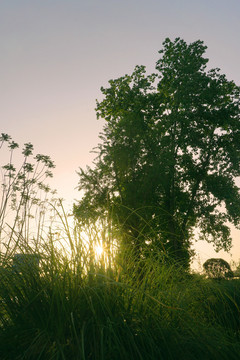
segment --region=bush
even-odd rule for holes
[[[220,258],[210,258],[212,259],[208,259],[203,265],[203,267],[208,277],[213,279],[217,279],[232,278],[234,275],[229,264],[224,260]]]

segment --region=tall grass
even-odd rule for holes
[[[132,272],[122,264],[112,262],[112,269],[91,258],[84,239],[81,244],[82,229],[72,228],[65,222],[61,235],[66,232],[64,242],[56,241],[52,230],[38,247],[38,253],[41,258],[39,267],[27,262],[13,267],[14,259],[2,256],[2,265],[0,273],[0,358],[4,360],[25,359],[99,359],[103,360],[122,359],[190,359],[238,359],[240,350],[239,335],[239,323],[240,285],[238,280],[216,282],[205,279],[198,275],[184,273],[179,269],[165,261],[160,254],[148,255],[138,268],[132,254],[126,253],[128,268],[133,260]],[[31,253],[31,248],[23,243],[21,250],[25,253]],[[59,211],[60,221],[67,220]],[[68,239],[69,246],[65,247]]]
[[[11,176],[8,180],[13,192],[6,192],[7,187],[3,186],[2,216],[1,220],[3,227],[1,239],[5,246],[0,254],[0,360],[7,360],[79,360],[190,360],[239,359],[240,349],[240,284],[239,280],[217,281],[206,279],[198,274],[190,274],[169,261],[164,253],[157,248],[140,259],[127,248],[118,249],[116,239],[109,232],[109,224],[92,226],[86,229],[79,227],[77,223],[71,222],[61,203],[50,204],[52,218],[50,222],[37,211],[34,216],[37,226],[37,237],[33,237],[25,220],[32,213],[34,196],[25,197],[21,190],[17,199],[21,199],[13,209],[18,217],[22,214],[18,227],[16,222],[6,230],[4,219],[7,209],[7,202],[14,193],[13,180],[19,178]],[[104,251],[99,257],[95,251],[97,244],[103,245]],[[36,259],[40,259],[39,263],[32,261],[30,255],[34,255]],[[30,176],[26,185],[34,186]],[[25,258],[16,258],[16,254],[26,254]],[[43,206],[47,210],[49,202],[45,200]],[[4,170],[12,172],[11,167]]]

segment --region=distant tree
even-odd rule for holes
[[[110,210],[114,224],[120,224],[125,231],[124,240],[129,242],[140,254],[144,247],[158,246],[174,259],[188,266],[190,257],[190,247],[194,228],[200,229],[200,238],[212,242],[217,250],[222,249],[229,250],[232,243],[228,223],[240,226],[240,195],[235,180],[240,174],[240,88],[220,73],[219,69],[206,70],[208,60],[203,56],[206,48],[201,40],[189,44],[178,38],[173,41],[167,38],[163,44],[159,59],[156,64],[157,74],[146,75],[145,66],[137,66],[132,75],[126,75],[115,80],[109,80],[109,88],[101,88],[104,97],[102,101],[97,102],[97,117],[105,119],[106,123],[100,137],[101,141],[96,150],[97,155],[94,168],[80,169],[79,189],[84,193],[82,199],[74,207],[74,215],[81,221],[95,221],[100,217],[106,217]]]
[[[208,259],[203,265],[203,267],[206,273],[209,278],[218,279],[228,278],[232,278],[234,275],[233,271],[232,271],[230,266],[227,261],[224,260],[220,258],[210,258],[212,259]]]

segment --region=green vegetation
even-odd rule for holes
[[[156,65],[157,74],[145,75],[145,66],[137,66],[131,75],[126,75],[115,80],[109,80],[109,88],[102,88],[103,100],[97,103],[97,116],[105,120],[105,126],[100,137],[102,141],[96,149],[97,155],[94,168],[80,169],[79,189],[84,190],[84,196],[79,203],[75,205],[74,212],[80,222],[84,223],[108,216],[110,211],[115,226],[125,228],[123,243],[131,244],[139,255],[152,246],[167,252],[173,259],[188,268],[191,255],[190,247],[194,229],[200,231],[200,238],[212,243],[217,250],[227,250],[231,247],[230,223],[236,226],[240,225],[240,194],[234,180],[240,175],[240,101],[240,89],[216,69],[206,70],[208,60],[203,56],[206,48],[200,40],[189,44],[179,38],[174,41],[166,39],[160,52],[160,58]]]
[[[81,228],[78,222],[70,226],[68,217],[61,202],[52,204],[51,223],[44,226],[41,212],[35,212],[34,222],[39,221],[37,237],[31,240],[30,229],[25,239],[26,226],[10,227],[7,235],[12,239],[6,243],[6,236],[1,239],[7,245],[1,253],[0,284],[0,359],[5,360],[91,359],[112,360],[138,359],[146,360],[172,359],[185,360],[238,359],[240,348],[239,336],[240,324],[239,318],[240,295],[240,280],[223,280],[217,282],[199,275],[188,273],[172,262],[156,247],[154,252],[150,249],[141,259],[129,248],[118,245],[111,229],[111,219],[97,227]],[[32,199],[29,195],[18,209],[22,215],[21,207],[33,210]],[[95,249],[100,244],[104,247],[104,253],[97,256]],[[27,221],[31,212],[25,212],[25,217],[21,218],[21,225]],[[4,185],[3,190],[5,195],[7,189]],[[29,175],[29,185],[33,183]],[[47,209],[47,200],[43,208]],[[36,205],[41,204],[40,198]],[[83,237],[87,233],[87,240]]]
[[[188,360],[223,359],[230,360],[239,358],[240,344],[239,338],[240,322],[239,312],[240,300],[240,281],[236,280],[215,282],[204,278],[196,274],[188,275],[173,265],[165,264],[159,254],[149,255],[141,264],[142,274],[136,266],[136,261],[128,252],[128,265],[132,261],[132,272],[116,263],[111,269],[98,262],[91,262],[89,256],[83,252],[76,227],[72,232],[68,227],[68,233],[71,237],[71,250],[68,254],[64,253],[65,244],[57,248],[52,237],[48,237],[39,249],[40,261],[39,268],[26,263],[21,267],[13,267],[11,261],[3,257],[0,275],[0,358],[4,360],[27,359],[75,359],[99,359],[104,360],[147,359],[152,360],[171,359]],[[30,253],[30,247],[21,251]]]
[[[53,202],[53,197],[54,193],[46,183],[46,179],[52,177],[52,171],[54,165],[49,156],[38,154],[33,158],[33,145],[30,143],[25,143],[21,153],[23,160],[16,167],[15,162],[20,157],[17,152],[19,145],[7,134],[2,133],[0,137],[0,148],[2,157],[7,163],[1,166],[1,173],[2,177],[0,187],[1,194],[0,205],[0,251],[5,253],[5,256],[10,256],[17,248],[20,241],[37,249],[38,243],[42,236],[43,226],[46,220],[45,216],[49,206],[48,205],[50,198]]]
[[[189,45],[177,38],[173,43],[167,39],[156,67],[160,75],[145,76],[145,67],[137,67],[133,74],[110,82],[110,89],[102,89],[105,98],[97,106],[98,115],[107,121],[98,150],[95,169],[80,170],[80,187],[85,191],[82,199],[74,208],[74,214],[66,214],[62,201],[55,198],[46,181],[54,165],[48,156],[38,154],[33,158],[33,145],[27,142],[22,150],[23,162],[18,168],[14,165],[14,155],[19,146],[6,133],[0,136],[0,149],[9,151],[7,164],[2,166],[0,217],[0,360],[231,360],[240,359],[240,279],[228,280],[231,269],[222,259],[210,259],[204,266],[208,276],[192,273],[189,269],[191,239],[195,227],[199,226],[203,236],[220,248],[229,249],[231,240],[227,221],[239,226],[240,216],[240,195],[234,179],[239,175],[239,88],[216,70],[205,71],[207,60],[202,57],[206,47],[199,41]]]
[[[212,259],[208,259],[203,265],[203,267],[206,273],[209,278],[218,279],[218,280],[224,278],[232,278],[234,275],[233,271],[231,269],[230,265],[224,260],[220,258],[210,258]]]

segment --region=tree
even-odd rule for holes
[[[228,262],[220,258],[210,258],[212,259],[208,259],[203,265],[203,267],[206,273],[209,278],[218,279],[228,278],[232,278],[234,275]]]
[[[95,220],[111,211],[113,222],[121,224],[130,243],[140,252],[146,246],[150,247],[157,245],[177,261],[182,261],[187,267],[190,259],[190,247],[194,229],[199,228],[200,238],[212,242],[217,250],[223,249],[229,250],[231,243],[229,223],[240,226],[240,195],[235,180],[240,174],[240,96],[240,88],[232,81],[228,81],[218,68],[207,71],[207,60],[204,56],[206,48],[201,40],[189,44],[177,37],[174,42],[167,38],[160,53],[160,58],[156,64],[157,74],[146,75],[145,66],[137,66],[131,75],[126,75],[115,80],[109,80],[109,88],[101,88],[104,97],[102,101],[97,102],[97,117],[104,119],[106,123],[100,136],[101,142],[97,148],[97,156],[94,168],[80,169],[79,189],[85,191],[82,200],[74,206],[74,212],[79,221]]]

